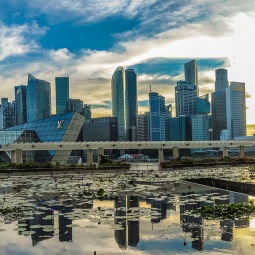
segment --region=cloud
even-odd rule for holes
[[[34,37],[40,36],[46,33],[47,29],[47,28],[43,27],[39,27],[36,22],[32,22],[32,24],[16,25],[8,26],[2,23],[0,23],[0,61],[2,61],[8,57],[12,56],[23,55],[26,53],[31,52],[35,50],[39,47],[35,40],[30,38],[31,34]]]

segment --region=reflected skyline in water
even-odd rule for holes
[[[91,254],[95,251],[99,254],[136,254],[140,255],[149,254],[181,254],[196,254],[196,252],[206,252],[210,254],[216,254],[215,247],[220,250],[230,252],[237,244],[248,253],[252,247],[253,241],[245,245],[245,239],[239,243],[241,239],[238,233],[243,232],[250,237],[255,235],[255,229],[250,227],[250,220],[205,220],[198,215],[191,215],[187,213],[203,205],[233,203],[245,203],[254,198],[247,195],[185,182],[163,184],[157,190],[153,189],[145,195],[136,194],[131,191],[125,192],[124,189],[113,197],[109,197],[101,201],[96,198],[74,203],[74,200],[78,201],[78,196],[72,200],[67,193],[59,192],[48,192],[42,196],[36,193],[30,193],[29,197],[22,197],[32,205],[33,210],[24,219],[7,224],[2,221],[0,228],[7,230],[0,233],[1,237],[0,244],[6,255],[15,254],[19,255],[28,254]],[[6,194],[21,195],[31,187],[24,185],[14,185],[13,189],[7,187]],[[17,228],[17,224],[24,224],[21,231],[13,231]],[[16,244],[8,247],[13,242],[9,240],[15,240]],[[23,231],[32,232],[24,236]],[[52,250],[48,253],[42,253],[51,248]]]

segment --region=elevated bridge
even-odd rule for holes
[[[11,152],[11,161],[14,163],[23,163],[22,155],[22,151],[31,151],[54,150],[58,151],[83,150],[87,150],[87,164],[91,164],[93,162],[92,157],[92,150],[98,150],[98,155],[104,155],[104,150],[107,149],[140,149],[138,150],[147,149],[158,149],[158,159],[161,163],[164,159],[164,155],[163,153],[164,149],[173,149],[173,158],[179,158],[179,149],[205,148],[209,149],[218,148],[223,148],[223,157],[228,155],[228,148],[233,147],[239,148],[239,155],[241,158],[244,157],[244,146],[253,146],[255,141],[243,140],[231,140],[227,141],[151,141],[143,141],[121,142],[118,141],[114,142],[113,141],[109,142],[100,141],[96,142],[49,142],[27,143],[15,143],[3,145],[1,146],[0,151],[5,151]]]

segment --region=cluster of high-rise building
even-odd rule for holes
[[[137,75],[134,69],[125,69],[120,66],[114,71],[111,81],[112,109],[112,116],[103,116],[99,118],[91,118],[91,105],[83,104],[83,101],[79,99],[71,99],[69,96],[69,77],[55,77],[56,99],[56,115],[71,112],[77,112],[85,117],[85,121],[83,131],[83,137],[87,140],[147,141],[221,140],[230,139],[246,135],[246,115],[245,92],[245,84],[241,82],[228,82],[228,75],[226,69],[217,69],[215,72],[216,79],[215,84],[215,91],[211,95],[211,103],[209,99],[209,94],[199,96],[198,81],[198,68],[196,60],[193,60],[184,64],[185,81],[178,81],[175,87],[175,115],[173,112],[172,104],[166,105],[165,98],[154,91],[149,90],[149,111],[138,115],[137,84]],[[7,98],[1,98],[0,121],[0,128],[4,129],[30,122],[47,118],[52,116],[51,111],[51,87],[49,82],[42,80],[36,78],[28,73],[28,81],[27,85],[23,85],[15,86],[15,100],[9,103]],[[100,134],[100,128],[105,131]]]

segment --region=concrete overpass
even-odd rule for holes
[[[80,142],[60,142],[18,143],[7,144],[1,146],[0,151],[6,151],[11,152],[11,161],[14,163],[23,163],[22,155],[22,151],[27,151],[58,150],[87,150],[87,164],[93,163],[92,156],[92,150],[98,150],[98,155],[104,155],[104,150],[107,149],[150,149],[158,149],[158,159],[160,163],[164,160],[163,149],[173,149],[173,158],[179,158],[179,149],[205,148],[209,149],[218,148],[223,148],[223,157],[228,155],[228,147],[239,147],[239,156],[244,158],[244,146],[253,146],[255,141],[243,140],[231,140],[227,141],[152,141],[154,142],[147,141],[123,142]]]

